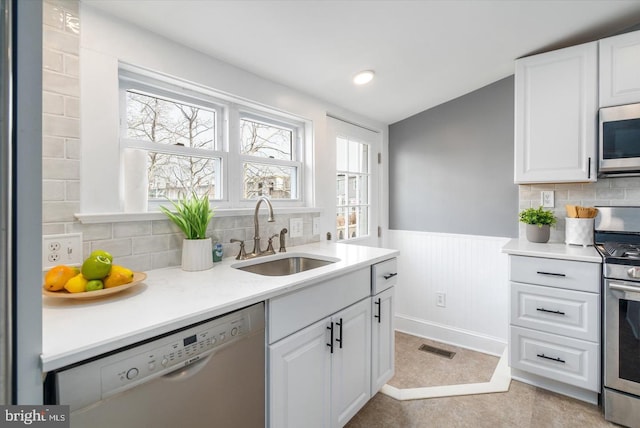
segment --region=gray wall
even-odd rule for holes
[[[514,93],[514,77],[510,76],[480,89],[391,125],[389,131],[389,219],[390,229],[507,237],[518,237],[518,187],[513,183]]]

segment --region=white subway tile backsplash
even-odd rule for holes
[[[142,221],[138,222],[131,222],[113,223],[113,234],[114,238],[128,237],[141,236],[150,236],[152,231],[151,222],[147,221]]]
[[[44,47],[49,48],[71,54],[79,55],[79,39],[76,35],[52,29],[51,27],[45,27],[43,31],[43,43]]]
[[[79,81],[77,77],[54,72],[47,70],[43,70],[43,88],[44,90],[70,96],[78,97],[80,96]]]
[[[64,97],[64,112],[65,116],[75,118],[80,118],[80,103],[78,98],[72,97]]]
[[[61,30],[64,28],[64,11],[59,7],[48,2],[43,2],[43,25],[47,26]]]
[[[68,138],[65,141],[65,156],[67,159],[71,159],[80,160],[80,142],[78,139]]]
[[[80,201],[80,183],[78,180],[74,181],[70,180],[65,180],[66,188],[66,201]]]
[[[43,193],[43,201],[65,201],[65,181],[57,180],[43,180],[42,195]]]
[[[81,224],[78,222],[74,222],[70,231],[71,232],[82,232],[83,236],[83,241],[88,242],[100,240],[107,240],[112,238],[112,223],[85,224]]]
[[[152,262],[152,269],[163,268],[169,266],[179,266],[181,263],[181,250],[173,250],[159,253],[155,253],[151,254]]]
[[[42,59],[43,63],[43,68],[50,71],[58,72],[62,72],[64,68],[63,63],[63,53],[59,52],[48,49],[43,49],[43,55]]]
[[[43,235],[61,234],[66,233],[65,227],[65,223],[45,223],[47,224],[43,224]]]
[[[70,76],[77,77],[79,76],[79,58],[77,55],[65,54],[64,57],[64,73]]]
[[[142,254],[160,252],[169,250],[169,240],[168,235],[151,235],[153,236],[132,237],[132,242],[133,246],[132,249],[133,254]]]
[[[80,162],[77,160],[50,158],[43,158],[43,179],[58,179],[63,180],[68,179],[75,180],[79,180]]]
[[[43,113],[55,115],[63,115],[65,110],[64,103],[64,97],[61,95],[48,92],[43,92]]]
[[[79,202],[59,201],[43,201],[42,211],[43,223],[71,222],[75,221],[74,213],[79,211]]]
[[[65,140],[59,137],[43,136],[42,152],[43,158],[64,158],[65,154]]]
[[[152,258],[152,254],[141,254],[139,255],[122,256],[114,257],[114,263],[125,266],[132,270],[141,272],[150,270],[155,268],[153,264]]]
[[[100,250],[98,249],[107,251],[112,254],[113,257],[120,256],[127,256],[132,255],[132,238],[125,238],[121,239],[97,240],[91,242],[91,251]]]
[[[43,135],[64,137],[79,138],[80,136],[80,129],[79,120],[76,118],[70,118],[45,114],[43,117]]]

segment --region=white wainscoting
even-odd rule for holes
[[[501,253],[501,248],[510,238],[491,237],[394,230],[389,230],[383,246],[400,250],[400,256],[398,260],[399,282],[396,288],[396,330],[500,356],[507,344],[509,319],[508,255]],[[436,306],[436,293],[446,293],[446,307]]]

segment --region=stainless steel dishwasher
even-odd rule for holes
[[[265,365],[264,304],[260,303],[211,320],[205,321],[70,367],[47,374],[45,403],[70,405],[72,428],[127,427],[243,427],[265,427]]]

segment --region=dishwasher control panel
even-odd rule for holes
[[[138,384],[150,377],[155,377],[184,368],[205,358],[215,351],[245,336],[249,331],[249,320],[239,312],[237,315],[211,321],[168,336],[160,340],[162,344],[154,341],[152,347],[141,346],[140,352],[105,366],[101,367],[102,393],[103,398]]]

